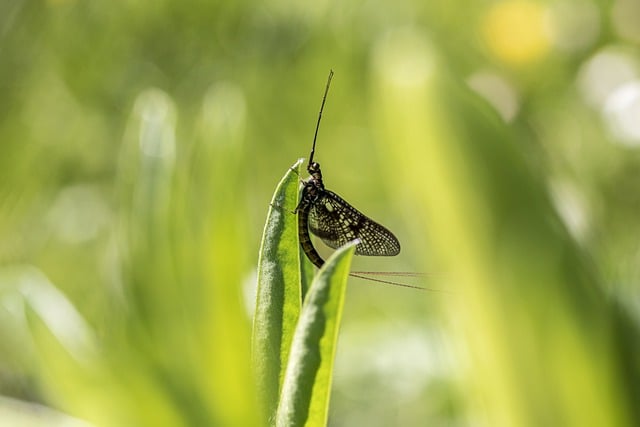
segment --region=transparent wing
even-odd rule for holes
[[[327,245],[332,248],[338,248],[351,241],[359,238],[360,242],[356,247],[355,254],[370,256],[394,256],[400,252],[400,244],[396,237],[384,227],[368,218],[350,205],[337,195],[326,189],[312,205],[309,212],[309,228],[313,234],[317,236]]]

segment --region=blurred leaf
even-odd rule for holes
[[[452,331],[464,353],[469,355],[468,399],[488,425],[507,426],[572,425],[635,425],[631,413],[638,397],[627,394],[623,383],[640,381],[616,361],[630,357],[616,353],[622,349],[614,344],[612,307],[587,256],[573,240],[553,209],[543,177],[535,174],[520,148],[521,141],[516,140],[486,105],[448,75],[442,59],[419,31],[409,31],[391,34],[377,52],[377,90],[384,101],[377,103],[386,141],[393,141],[395,150],[388,150],[392,165],[402,173],[393,178],[416,198],[416,209],[424,230],[428,230],[449,272],[450,287],[455,286],[456,296],[444,300]],[[640,338],[633,328],[626,327],[627,340],[636,341]],[[398,79],[399,73],[405,73],[412,78]],[[579,409],[596,407],[598,411],[586,411]]]
[[[300,158],[287,172],[278,185],[272,199],[263,235],[258,264],[258,283],[252,342],[252,358],[257,377],[258,387],[265,413],[265,419],[272,419],[275,414],[281,383],[287,363],[291,342],[300,311],[301,301],[301,284],[300,256],[298,239],[297,216],[291,212],[297,206],[299,181]]]
[[[188,370],[192,380],[201,386],[202,393],[182,395],[189,406],[193,400],[199,400],[197,408],[209,416],[207,421],[190,420],[190,425],[257,425],[260,419],[254,380],[251,369],[251,338],[250,309],[243,303],[249,284],[255,283],[248,271],[254,271],[255,255],[247,248],[246,237],[249,210],[240,208],[245,202],[245,194],[243,190],[246,116],[246,96],[242,88],[233,79],[213,82],[203,95],[201,111],[197,118],[196,139],[181,169],[183,173],[179,193],[185,197],[184,203],[178,203],[181,221],[175,229],[175,238],[190,237],[179,248],[181,275],[179,286],[186,300],[184,308],[189,313],[190,329],[196,333],[188,342],[195,365]],[[185,382],[180,388],[189,387],[189,382]],[[181,331],[183,336],[190,331]]]
[[[334,360],[347,280],[349,273],[351,261],[357,242],[351,242],[335,252],[320,270],[314,281],[304,302],[292,343],[276,419],[276,426],[326,426]]]
[[[0,415],[3,425],[18,427],[94,427],[95,425],[54,410],[41,405],[16,400],[4,397],[0,397]]]

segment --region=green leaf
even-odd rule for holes
[[[303,249],[299,247],[300,253],[301,283],[301,293],[302,301],[304,301],[307,293],[309,289],[314,278],[315,271],[315,267],[304,253]]]
[[[387,41],[386,54],[393,55],[411,45],[422,48],[403,55],[413,63],[417,57],[429,65],[411,84],[394,78],[395,66],[380,56],[377,78],[380,118],[373,122],[384,126],[379,143],[389,169],[400,173],[390,175],[391,184],[411,195],[416,205],[410,216],[422,219],[454,288],[456,297],[441,299],[455,345],[465,349],[466,398],[480,414],[484,424],[495,426],[529,426],[552,425],[575,426],[618,426],[637,425],[638,393],[638,369],[624,361],[639,360],[632,347],[618,347],[615,342],[639,342],[635,326],[625,317],[614,318],[610,286],[599,282],[591,255],[585,252],[560,220],[549,192],[550,177],[539,174],[544,168],[534,167],[521,132],[515,132],[489,111],[485,103],[451,76],[437,54],[421,44],[423,38],[404,35]],[[614,331],[613,320],[620,322]]]
[[[272,419],[276,410],[281,382],[287,362],[291,342],[300,311],[301,297],[300,257],[296,216],[292,212],[298,204],[299,167],[303,159],[299,159],[288,171],[278,185],[271,202],[261,244],[258,271],[258,284],[253,327],[252,348],[252,357],[257,380],[258,391],[266,419]]]
[[[326,426],[333,366],[339,326],[343,305],[346,286],[356,242],[351,242],[334,253],[319,272],[312,284],[303,306],[293,340],[276,418],[276,426]]]

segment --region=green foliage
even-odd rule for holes
[[[379,114],[387,139],[393,139],[399,150],[388,150],[392,167],[403,172],[394,182],[413,194],[431,233],[458,295],[445,301],[444,310],[457,322],[452,331],[474,351],[468,355],[474,369],[469,373],[470,401],[483,400],[483,413],[490,425],[553,425],[562,420],[562,425],[633,425],[636,414],[634,398],[623,392],[625,383],[639,384],[638,367],[613,362],[637,354],[638,347],[621,349],[610,341],[621,331],[610,328],[622,315],[625,333],[638,338],[640,331],[627,316],[619,312],[618,303],[607,296],[586,255],[562,225],[539,176],[533,173],[516,146],[516,141],[495,117],[477,113],[481,107],[470,92],[458,91],[456,82],[438,72],[441,59],[428,49],[413,55],[423,55],[433,66],[412,85],[400,85],[385,75],[382,61],[376,77],[381,99]],[[389,41],[388,54],[394,55],[407,41],[401,38]],[[598,406],[596,413],[578,409]],[[411,158],[397,155],[405,152],[416,153]],[[619,390],[612,395],[605,390]]]
[[[262,397],[264,408],[265,418],[273,420],[288,359],[292,339],[299,315],[302,302],[301,293],[301,280],[300,257],[296,216],[292,212],[298,201],[299,166],[302,161],[298,161],[287,173],[279,184],[273,197],[267,218],[260,251],[257,296],[254,318],[252,348],[252,355],[258,383],[258,390]]]
[[[637,171],[640,166],[638,18],[632,1],[486,2],[417,1],[383,2],[89,2],[52,0],[44,2],[4,1],[0,7],[0,420],[11,425],[183,426],[256,426],[276,417],[303,300],[322,288],[312,284],[313,269],[294,243],[298,176],[290,172],[270,210],[269,196],[289,160],[308,154],[328,69],[336,71],[325,109],[315,157],[322,165],[326,186],[399,236],[403,253],[393,259],[353,257],[354,270],[433,272],[422,285],[448,293],[420,293],[353,280],[346,289],[339,338],[333,373],[328,421],[331,426],[444,425],[640,425],[640,379],[638,322],[640,205]],[[268,214],[268,230],[260,250],[260,236]],[[329,251],[318,242],[318,250],[328,259]]]
[[[346,246],[329,258],[315,279],[302,305],[301,295],[303,271],[300,257],[296,217],[288,208],[297,206],[300,160],[288,171],[279,184],[273,197],[264,230],[259,262],[257,296],[253,330],[253,360],[264,417],[271,424],[280,426],[325,425],[327,420],[333,366],[346,285],[353,253],[353,245]]]
[[[276,417],[276,426],[319,426],[326,425],[327,421],[335,355],[347,281],[349,275],[351,260],[356,246],[353,242],[336,251],[327,261],[313,282],[302,307],[292,343]]]

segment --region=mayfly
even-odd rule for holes
[[[351,241],[358,240],[355,250],[355,255],[378,256],[394,256],[400,253],[400,243],[391,231],[367,217],[356,209],[335,193],[325,188],[319,163],[314,161],[315,147],[320,122],[328,91],[334,72],[330,71],[321,105],[307,167],[310,177],[304,181],[300,201],[294,212],[298,214],[298,233],[301,246],[306,255],[313,264],[319,268],[326,262],[319,254],[312,243],[309,231],[320,238],[327,246],[336,249]],[[364,276],[370,272],[352,272],[351,276],[367,280],[423,290],[427,290],[421,287]],[[419,274],[405,273],[381,273],[371,272],[373,274],[419,276]]]

